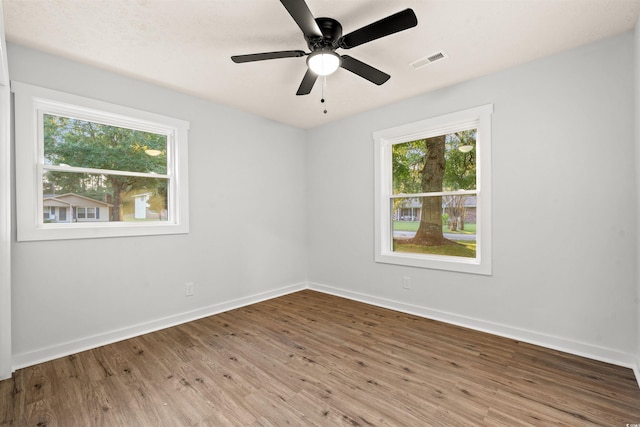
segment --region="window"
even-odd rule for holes
[[[43,217],[44,221],[49,221],[47,220],[55,219],[55,207],[45,207],[43,211]]]
[[[18,240],[38,240],[188,233],[187,143],[188,123],[181,120],[89,99],[12,81],[12,89],[15,94],[16,140],[16,167]],[[140,196],[146,201],[144,208],[140,209]],[[64,214],[55,217],[55,207]]]
[[[491,275],[491,201],[490,148],[492,104],[425,120],[374,133],[375,151],[376,207],[375,258],[377,262]]]
[[[78,208],[77,209],[77,214],[76,218],[77,220],[86,219],[99,219],[99,208],[90,208],[92,207],[86,208],[80,207]]]

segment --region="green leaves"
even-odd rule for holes
[[[444,188],[450,191],[459,190],[474,190],[476,186],[476,129],[471,129],[454,133],[447,136],[447,147],[445,155],[445,159],[446,165],[443,184]],[[468,148],[470,150],[465,152]]]
[[[445,135],[445,167],[442,188],[434,191],[474,190],[476,186],[476,129],[470,129]],[[423,192],[421,183],[428,156],[427,138],[393,145],[392,150],[393,194],[409,194]],[[461,151],[460,146],[468,152]]]
[[[398,194],[403,193],[408,194],[421,192],[421,186],[422,172],[427,153],[426,140],[423,139],[414,141],[393,145],[392,150],[393,186],[393,193]]]
[[[163,135],[96,123],[82,120],[50,115],[44,115],[44,138],[45,158],[47,163],[56,165],[65,164],[72,166],[110,170],[166,174],[167,170],[167,136]],[[160,151],[160,155],[152,156],[145,152],[150,149]]]

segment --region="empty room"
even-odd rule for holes
[[[0,426],[445,426],[640,425],[640,0],[349,0],[55,0],[2,0],[0,18]]]

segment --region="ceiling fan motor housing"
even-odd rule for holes
[[[316,18],[315,20],[319,27],[323,35],[321,38],[307,37],[305,36],[306,41],[309,48],[312,52],[318,50],[336,50],[339,46],[339,42],[342,36],[342,26],[337,20],[330,18],[323,17],[321,18]]]

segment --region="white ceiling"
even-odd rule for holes
[[[332,17],[343,25],[343,35],[410,6],[419,18],[417,27],[338,53],[350,55],[391,75],[391,79],[382,86],[377,86],[342,68],[326,79],[327,115],[320,101],[322,86],[320,78],[309,96],[295,96],[306,69],[305,58],[290,58],[239,64],[230,61],[232,55],[285,50],[308,50],[299,28],[278,0],[3,0],[6,35],[7,40],[201,97],[301,128],[310,128],[429,91],[598,40],[633,29],[640,12],[640,0],[306,0],[314,17]],[[449,57],[414,71],[409,63],[443,49]]]

